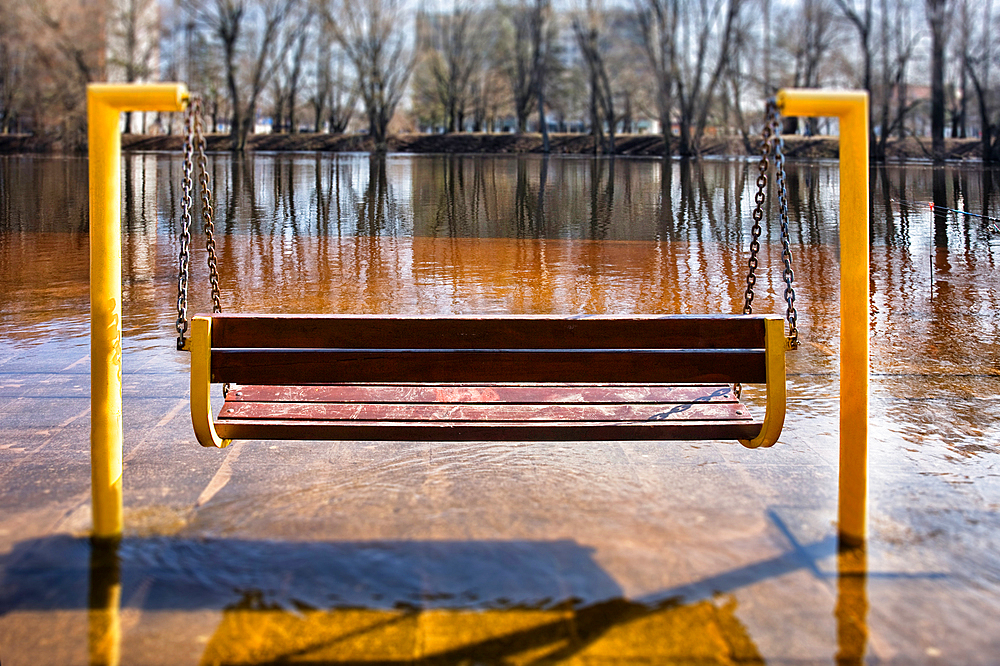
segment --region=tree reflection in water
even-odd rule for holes
[[[421,585],[420,541],[389,541],[409,564],[401,575],[369,577],[383,599],[352,599],[338,588],[337,573],[380,546],[363,541],[318,543],[182,539],[126,539],[115,554],[92,553],[85,539],[17,537],[38,511],[71,511],[42,492],[86,490],[85,439],[56,424],[84,424],[86,380],[80,375],[88,332],[88,265],[86,167],[82,160],[0,158],[0,332],[5,346],[4,423],[9,443],[0,475],[7,503],[0,606],[9,625],[24,621],[14,610],[68,608],[89,613],[94,661],[115,662],[118,633],[130,609],[198,608],[223,619],[199,649],[220,658],[257,635],[270,655],[318,654],[346,636],[388,644],[374,624],[403,632],[425,662],[473,660],[473,650],[530,661],[532,655],[659,649],[658,637],[712,641],[714,654],[756,660],[790,631],[771,616],[759,631],[752,603],[783,597],[745,588],[756,581],[781,587],[785,571],[814,576],[837,595],[816,625],[838,638],[829,658],[855,664],[871,651],[866,583],[896,574],[867,571],[865,554],[836,554],[832,541],[780,542],[777,555],[739,558],[735,569],[706,562],[699,583],[640,596],[625,595],[606,572],[667,568],[687,546],[668,542],[644,563],[623,559],[604,568],[577,542],[518,542],[501,533],[494,552],[508,558],[529,545],[537,564],[562,548],[578,554],[565,569],[593,587],[587,595],[551,585],[547,600],[526,594],[547,587],[527,573],[511,595],[490,584],[531,567],[497,565],[461,588],[462,563],[448,584]],[[470,156],[254,155],[239,158],[213,155],[225,308],[230,311],[439,313],[732,312],[741,306],[754,164],[723,160],[692,164],[646,160]],[[928,550],[966,578],[951,577],[930,596],[905,582],[872,599],[872,616],[884,618],[902,610],[926,614],[947,632],[963,620],[950,617],[956,604],[991,610],[978,589],[990,588],[995,516],[987,497],[999,418],[993,406],[1000,389],[993,365],[1000,354],[1000,286],[995,268],[1000,245],[984,224],[954,213],[932,216],[927,205],[936,198],[951,208],[997,216],[996,178],[990,170],[912,165],[880,167],[873,176],[871,328],[873,433],[873,479],[882,490],[880,529],[896,529],[900,550]],[[175,224],[178,160],[168,155],[131,155],[126,160],[123,272],[126,382],[164,395],[125,398],[128,421],[148,444],[129,463],[129,496],[142,507],[163,497],[187,501],[154,472],[163,466],[195,479],[175,447],[155,447],[146,432],[184,406],[184,359],[172,350],[178,240]],[[821,470],[806,484],[823,492],[821,449],[835,423],[838,299],[835,165],[789,165],[790,210],[804,347],[789,358],[789,454]],[[905,655],[916,634],[881,621],[879,627]],[[760,310],[780,310],[780,284],[763,279]],[[257,501],[244,469],[227,486],[247,505]],[[67,470],[53,486],[49,462],[35,465],[42,443]],[[292,514],[325,494],[325,485],[288,500]],[[956,632],[951,648],[974,650],[989,638]],[[261,575],[283,571],[296,583],[283,597],[281,583],[261,584]],[[777,469],[765,487],[777,495],[796,491]],[[198,249],[193,265],[195,283],[206,284],[205,251]],[[767,264],[778,262],[775,231],[764,238]],[[660,525],[677,526],[669,507],[653,503]],[[820,557],[836,558],[833,575],[808,564]],[[699,453],[655,453],[659,465]],[[818,606],[792,600],[787,615],[812,611]],[[563,459],[550,479],[580,472]],[[269,506],[263,524],[270,527],[285,515]],[[575,501],[594,499],[590,477]],[[236,519],[220,508],[221,534]],[[207,309],[207,293],[199,292],[192,309]],[[454,594],[480,586],[478,601]],[[518,462],[534,470],[539,457],[527,454]],[[411,474],[416,455],[395,461]],[[482,543],[452,541],[456,553]],[[642,538],[668,539],[656,528]],[[348,513],[366,510],[366,495]],[[642,468],[656,479],[664,469]]]

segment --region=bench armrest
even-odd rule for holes
[[[775,443],[780,435],[784,421],[786,404],[785,345],[784,322],[781,318],[776,317],[765,320],[766,393],[766,405],[765,414],[760,433],[757,437],[751,440],[739,440],[743,446],[750,448],[770,447]]]
[[[198,442],[204,447],[226,448],[232,440],[220,438],[215,428],[210,395],[211,381],[211,340],[212,318],[204,316],[194,316],[191,322],[191,336],[190,340],[191,356],[191,369],[190,398],[192,422]]]

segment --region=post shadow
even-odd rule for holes
[[[722,634],[726,658],[746,663],[764,663],[748,630],[736,616],[735,590],[805,569],[821,580],[835,579],[836,664],[863,664],[868,640],[867,554],[863,548],[838,549],[835,535],[801,545],[773,510],[768,517],[792,546],[780,555],[637,599],[626,599],[620,587],[594,560],[592,550],[572,541],[432,542],[278,542],[223,539],[127,538],[121,542],[81,539],[60,535],[24,542],[0,560],[0,615],[16,610],[50,610],[86,606],[90,664],[119,666],[122,629],[119,617],[122,599],[136,599],[138,586],[143,585],[142,610],[219,610],[224,618],[206,648],[215,656],[261,642],[279,661],[292,655],[318,655],[312,663],[344,663],[328,656],[360,636],[394,654],[393,637],[408,626],[413,636],[427,623],[436,623],[442,649],[414,660],[387,656],[383,663],[456,663],[470,659],[504,659],[527,650],[542,650],[553,657],[570,658],[603,641],[642,647],[652,630],[660,642],[680,650],[701,649]],[[836,573],[823,572],[818,563],[835,554]],[[82,569],[86,569],[87,592],[80,589]],[[889,573],[879,577],[911,577]]]
[[[869,603],[867,593],[867,579],[868,573],[867,552],[864,546],[853,546],[839,545],[837,556],[837,599],[834,613],[836,621],[838,650],[835,656],[835,663],[839,666],[859,666],[863,664],[869,635],[868,624]]]
[[[120,618],[121,594],[121,564],[118,553],[119,541],[114,539],[101,539],[96,537],[91,539],[91,548],[87,607],[88,623],[88,648],[89,662],[91,666],[118,666],[120,662],[121,627]]]

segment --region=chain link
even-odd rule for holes
[[[213,308],[214,313],[222,313],[212,197],[206,152],[206,143],[202,122],[202,106],[200,97],[191,95],[185,115],[185,132],[182,189],[182,221],[181,228],[176,329],[178,333],[177,348],[183,350],[187,346],[186,335],[189,329],[188,298],[190,275],[192,211],[194,186],[193,177],[196,156],[199,175],[199,184],[201,191],[201,213],[206,241]]]
[[[188,331],[188,296],[190,268],[191,226],[192,222],[191,211],[193,203],[192,193],[193,189],[193,181],[192,177],[193,163],[194,112],[195,103],[193,99],[189,104],[184,122],[185,130],[182,187],[182,205],[179,266],[176,328],[178,335],[176,343],[178,351],[186,347],[186,335]]]
[[[787,339],[789,348],[795,350],[798,346],[797,313],[795,305],[795,293],[793,285],[794,275],[791,264],[792,260],[790,245],[787,193],[785,178],[783,147],[783,140],[778,130],[779,116],[776,104],[769,103],[769,112],[774,115],[772,122],[775,129],[773,150],[775,167],[775,176],[778,194],[782,247],[782,258],[784,266],[782,274],[785,284],[784,299],[786,303],[786,317],[789,327]]]
[[[757,190],[755,194],[755,207],[752,213],[753,225],[751,233],[750,256],[748,263],[747,285],[743,313],[751,315],[756,281],[756,270],[759,265],[760,239],[764,214],[765,194],[767,187],[767,172],[770,166],[768,158],[773,157],[781,232],[783,269],[782,276],[785,283],[784,299],[786,303],[786,317],[789,327],[788,340],[789,348],[798,348],[797,313],[795,305],[794,277],[790,244],[787,191],[782,138],[780,132],[780,115],[776,102],[773,98],[767,102],[766,119],[762,133],[763,143],[758,167]]]
[[[774,98],[767,100],[765,122],[762,131],[761,157],[758,163],[758,174],[752,216],[753,220],[743,313],[749,315],[753,310],[754,290],[757,280],[756,272],[759,266],[760,238],[762,234],[770,158],[774,157],[775,183],[778,193],[778,204],[781,230],[783,271],[782,276],[785,283],[784,299],[786,303],[786,317],[789,327],[787,342],[788,348],[795,350],[798,346],[797,311],[795,307],[794,274],[791,267],[792,257],[790,248],[787,193],[783,148],[784,144],[780,132],[780,114]],[[738,383],[733,386],[737,400],[741,397],[742,386]]]
[[[208,166],[206,152],[206,142],[203,131],[200,99],[195,121],[195,146],[198,162],[202,204],[202,216],[208,254],[207,262],[209,270],[213,308],[213,313],[222,313],[215,233],[213,200],[208,173]]]
[[[762,234],[762,223],[764,216],[765,195],[768,181],[767,174],[769,167],[769,157],[771,149],[772,128],[769,122],[765,122],[762,132],[762,139],[761,156],[758,166],[759,173],[756,181],[755,206],[752,212],[753,225],[751,232],[750,257],[748,263],[747,286],[745,292],[745,299],[743,314],[752,314],[752,305],[754,298],[754,288],[756,284],[756,270],[759,265],[760,238]]]

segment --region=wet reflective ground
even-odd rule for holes
[[[174,350],[180,163],[173,155],[129,155],[123,174],[124,385],[126,538],[117,550],[92,549],[89,540],[89,323],[86,162],[59,158],[0,157],[0,663],[16,664],[495,663],[995,663],[1000,657],[1000,307],[1000,237],[981,220],[951,213],[933,218],[927,203],[1000,217],[997,174],[973,168],[896,167],[873,173],[871,340],[871,541],[867,553],[837,553],[835,539],[838,439],[838,261],[836,164],[794,166],[790,173],[791,221],[802,348],[788,357],[789,406],[782,440],[771,450],[747,451],[734,442],[498,444],[243,442],[221,451],[198,448],[187,415],[188,357]],[[737,312],[742,302],[754,164],[712,161],[699,166],[641,160],[440,157],[284,154],[214,159],[224,307],[229,311],[408,313]],[[780,277],[770,272],[758,288],[757,311],[780,311]],[[209,309],[204,252],[197,250],[194,310]],[[764,265],[780,263],[780,239],[768,232]]]

